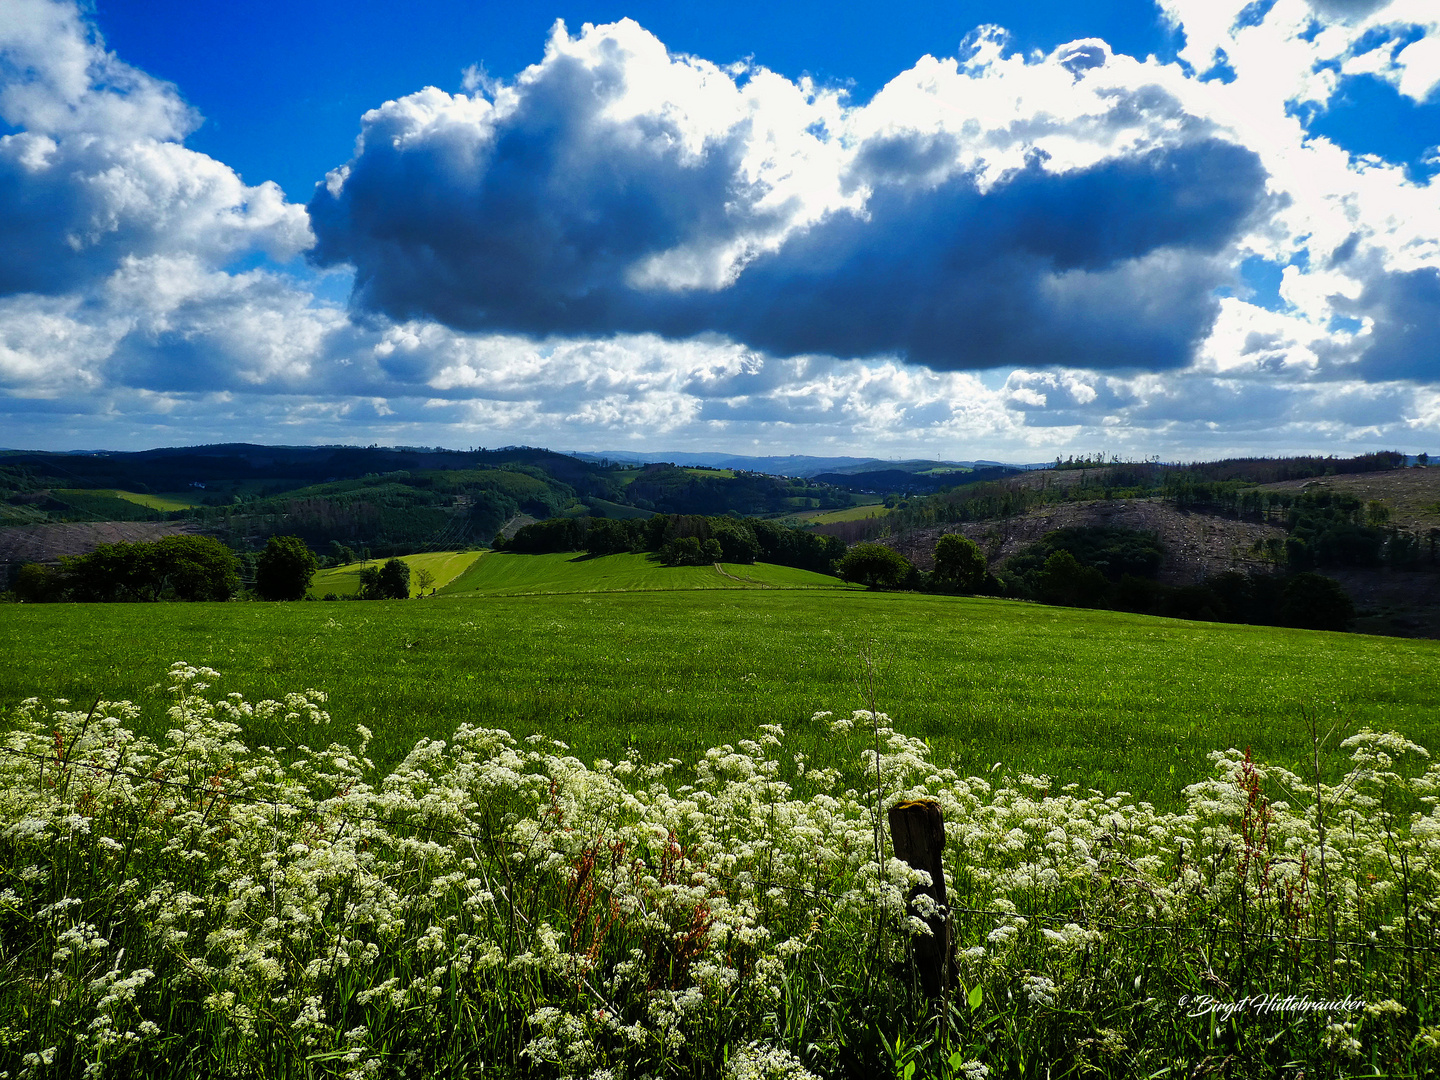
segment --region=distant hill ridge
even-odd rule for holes
[[[853,457],[825,457],[804,455],[758,456],[690,452],[572,451],[571,455],[585,461],[636,464],[666,462],[681,466],[733,469],[807,478],[814,478],[824,474],[852,475],[863,473],[894,471],[912,474],[941,469],[966,469],[999,468],[1028,470],[1052,467],[1053,463],[1014,464],[985,459],[961,461],[914,459],[901,461]]]

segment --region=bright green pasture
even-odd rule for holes
[[[734,469],[729,469],[699,466],[693,467],[684,467],[683,472],[694,476],[727,479],[734,479],[736,475]]]
[[[441,592],[441,596],[484,595],[522,595],[548,593],[628,592],[715,589],[799,588],[850,589],[835,577],[803,570],[767,564],[726,564],[669,568],[643,554],[620,554],[596,557],[573,553],[539,555],[493,552],[484,555]]]
[[[1308,747],[1301,713],[1399,731],[1440,752],[1440,642],[1178,621],[997,600],[822,590],[686,590],[669,592],[467,597],[421,602],[39,605],[0,605],[0,707],[33,695],[90,703],[97,697],[134,699],[156,718],[166,666],[178,658],[220,669],[220,689],[258,698],[310,686],[329,692],[334,729],[301,733],[259,725],[249,738],[274,745],[352,741],[355,723],[374,729],[376,764],[392,765],[420,735],[447,737],[460,722],[503,727],[518,735],[541,731],[566,739],[586,760],[634,745],[651,755],[689,760],[706,747],[752,735],[761,723],[781,723],[818,764],[859,752],[836,742],[810,715],[825,708],[842,714],[865,704],[863,649],[874,655],[875,700],[903,732],[929,738],[938,760],[983,773],[995,764],[1174,804],[1179,787],[1204,775],[1211,749],[1250,746],[1259,759],[1300,766]]]
[[[157,511],[168,512],[183,510],[199,505],[184,495],[163,495],[145,494],[116,489],[90,489],[54,489],[55,495],[96,496],[115,498]]]
[[[884,517],[891,513],[890,509],[876,503],[853,506],[841,509],[807,513],[803,513],[795,516],[811,524],[826,524],[862,520],[872,517]]]
[[[434,588],[442,588],[462,574],[482,553],[476,551],[459,552],[431,552],[400,556],[411,568],[411,597],[419,595],[419,584],[416,576],[421,569],[429,569],[435,576]],[[331,592],[340,596],[352,596],[359,592],[361,571],[368,566],[377,566],[388,560],[372,560],[368,562],[358,562],[318,571],[312,579],[308,594],[318,599]]]
[[[201,504],[182,494],[145,494],[119,490],[97,492],[111,495],[158,511],[173,512],[192,508]]]

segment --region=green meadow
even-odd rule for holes
[[[1351,734],[1368,725],[1440,749],[1439,642],[1194,622],[999,600],[857,590],[820,576],[768,565],[668,568],[642,557],[500,554],[473,556],[439,595],[418,601],[0,606],[0,728],[13,723],[0,764],[8,809],[0,929],[10,946],[0,994],[0,1069],[12,1076],[37,1061],[68,1077],[103,1058],[110,1075],[318,1077],[408,1075],[945,1078],[1055,1076],[1198,1076],[1223,1055],[1237,1076],[1350,1075],[1431,1076],[1433,929],[1436,833],[1407,814],[1434,786],[1419,748],[1375,735],[1354,772],[1338,736],[1325,751],[1325,819],[1309,806],[1310,721]],[[871,869],[885,851],[879,807],[902,795],[944,808],[958,984],[938,1023],[909,966],[904,864]],[[1188,1003],[1266,993],[1367,1002],[1350,1027],[1203,1013]],[[212,702],[233,691],[253,703],[313,687],[325,705],[294,696],[278,711],[174,697],[176,679]],[[1209,754],[1231,746],[1302,775],[1268,780],[1237,752],[1216,768]],[[136,741],[97,700],[134,700]],[[891,717],[875,732],[851,712],[873,705]],[[175,659],[220,670],[217,686],[202,671],[169,671]],[[20,704],[30,697],[69,700],[53,712]],[[578,1045],[588,1057],[581,1074],[561,1059]],[[248,750],[231,741],[227,717],[241,723]],[[681,1023],[683,1043],[655,1037]],[[873,773],[860,754],[881,747]]]
[[[147,494],[115,489],[55,489],[58,495],[79,495],[89,497],[106,496],[162,512],[171,512],[189,509],[199,504],[191,500],[185,494]]]
[[[157,719],[166,666],[178,658],[222,671],[222,689],[256,699],[312,687],[328,693],[331,730],[298,732],[265,723],[247,733],[252,742],[288,746],[352,741],[356,723],[376,731],[371,753],[381,768],[395,764],[421,735],[446,738],[461,721],[565,739],[584,760],[636,747],[650,757],[691,759],[704,748],[750,736],[764,723],[780,723],[818,763],[836,755],[817,710],[845,713],[874,701],[903,732],[929,740],[937,760],[969,772],[1036,772],[1175,806],[1182,787],[1206,774],[1209,750],[1250,747],[1259,759],[1299,767],[1309,752],[1303,712],[1347,726],[1396,730],[1427,746],[1440,749],[1440,642],[1192,622],[997,600],[811,588],[729,587],[713,568],[667,569],[621,555],[576,563],[573,556],[486,555],[453,581],[444,596],[422,601],[120,605],[5,605],[0,611],[0,707],[31,697],[133,699]],[[797,584],[799,572],[760,566],[725,569],[764,584]],[[598,591],[608,563],[617,589],[635,573],[672,583],[646,591]],[[589,578],[590,591],[558,588],[578,568]]]
[[[873,517],[884,517],[890,514],[892,510],[877,502],[861,504],[837,510],[803,513],[795,516],[813,524],[826,524],[862,520]]]
[[[478,551],[459,551],[455,552],[430,552],[400,556],[411,568],[411,597],[418,596],[420,590],[417,578],[418,570],[427,569],[435,576],[433,588],[442,588],[459,576],[482,554]],[[380,566],[385,560],[371,560],[367,562],[357,562],[320,570],[313,577],[308,594],[318,600],[331,593],[344,597],[359,593],[361,572],[368,566]]]
[[[761,563],[666,567],[643,554],[620,554],[596,557],[575,553],[535,555],[491,552],[484,555],[439,592],[448,598],[469,595],[524,595],[550,593],[674,591],[718,589],[853,589],[835,577],[795,568]]]
[[[150,494],[138,493],[121,490],[108,492],[121,499],[160,511],[171,512],[189,509],[200,504],[183,494]]]

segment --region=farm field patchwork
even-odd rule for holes
[[[400,556],[411,568],[411,596],[418,596],[419,588],[415,575],[420,569],[428,569],[435,577],[435,588],[443,587],[462,574],[482,553],[478,551],[459,551],[455,552],[430,552]],[[339,596],[354,596],[360,590],[360,575],[365,566],[382,566],[386,559],[373,559],[368,562],[357,562],[318,571],[313,578],[308,594],[318,600],[331,592]]]
[[[329,694],[330,728],[301,733],[258,721],[245,737],[268,745],[350,743],[357,723],[375,730],[370,754],[382,770],[394,765],[421,736],[448,738],[461,722],[565,739],[583,761],[635,747],[648,757],[693,759],[707,747],[753,736],[762,723],[780,723],[818,766],[835,760],[838,752],[815,711],[847,712],[867,704],[865,650],[873,657],[875,701],[902,732],[929,740],[935,760],[968,773],[1029,772],[1175,806],[1182,788],[1207,774],[1210,750],[1251,747],[1257,758],[1298,769],[1309,751],[1302,709],[1330,722],[1398,731],[1424,745],[1440,749],[1440,643],[1248,626],[1195,623],[997,600],[826,590],[689,590],[658,592],[457,596],[445,602],[0,606],[0,708],[32,696],[137,701],[150,724],[163,724],[164,671],[177,658],[218,668],[222,690],[255,700],[313,686]]]

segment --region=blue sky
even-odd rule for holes
[[[482,4],[457,2],[208,5],[174,0],[0,1],[0,444],[35,448],[130,447],[231,440],[676,449],[1040,460],[1071,451],[1183,456],[1440,448],[1440,12],[1432,0],[1102,0],[1061,4]]]
[[[427,85],[459,91],[465,69],[478,64],[494,77],[509,79],[536,61],[553,24],[560,18],[572,28],[633,18],[676,52],[692,53],[722,64],[749,59],[793,79],[806,74],[864,100],[926,53],[949,56],[976,26],[1004,24],[1018,49],[1046,51],[1073,39],[1098,35],[1130,55],[1174,55],[1177,36],[1151,0],[1101,0],[1091,4],[1057,3],[739,3],[715,5],[661,3],[537,4],[450,0],[399,5],[375,0],[210,4],[198,19],[194,0],[98,0],[95,20],[112,50],[153,75],[172,81],[207,120],[186,144],[229,163],[250,182],[273,179],[294,199],[305,200],[315,183],[350,154],[361,112]]]

